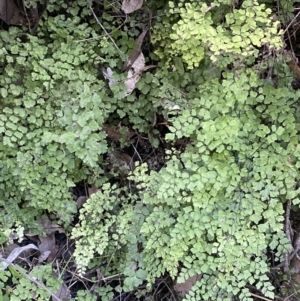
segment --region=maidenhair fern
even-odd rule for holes
[[[157,172],[147,170],[146,166],[137,167],[131,179],[136,185],[135,194],[149,212],[141,225],[129,220],[136,228],[132,242],[140,241],[141,248],[135,256],[145,272],[142,278],[152,283],[167,272],[180,283],[195,275],[202,275],[187,296],[185,300],[230,300],[234,297],[248,301],[251,296],[245,285],[249,284],[255,286],[268,298],[274,298],[274,289],[268,276],[270,265],[266,252],[268,248],[275,252],[279,262],[290,246],[283,231],[283,206],[287,200],[292,200],[294,204],[299,204],[297,183],[299,179],[298,167],[299,155],[296,109],[299,93],[292,90],[290,74],[282,61],[282,66],[276,69],[277,74],[270,78],[264,75],[265,66],[271,63],[271,57],[264,58],[264,62],[260,64],[258,55],[261,47],[265,45],[271,52],[282,47],[278,23],[270,21],[271,11],[257,1],[244,1],[240,7],[227,10],[221,20],[218,16],[219,9],[233,5],[227,1],[218,1],[209,6],[204,3],[196,8],[194,0],[187,3],[180,2],[176,5],[171,1],[165,11],[171,23],[157,24],[153,40],[156,46],[156,53],[166,65],[156,72],[154,78],[163,78],[155,93],[165,95],[167,85],[177,87],[163,102],[179,108],[176,113],[165,111],[170,131],[166,137],[170,142],[187,137],[190,142],[182,153],[170,153],[167,166]],[[131,288],[139,284],[131,281]]]
[[[260,78],[251,70],[245,69],[234,77],[229,73],[223,73],[224,80],[220,82],[213,80],[199,90],[200,97],[190,101],[191,107],[172,119],[173,123],[168,139],[191,137],[193,142],[181,155],[172,156],[167,166],[158,173],[152,171],[149,177],[136,171],[139,176],[133,179],[148,183],[143,189],[142,197],[143,203],[153,206],[153,211],[141,228],[146,240],[143,256],[149,272],[148,280],[152,281],[167,271],[174,277],[178,275],[178,280],[183,281],[196,274],[210,275],[202,278],[187,298],[192,298],[194,293],[199,298],[206,300],[218,297],[222,298],[238,295],[241,300],[248,298],[249,294],[240,289],[247,283],[254,284],[267,296],[273,298],[273,288],[268,280],[267,273],[269,269],[266,251],[269,246],[282,250],[287,249],[287,240],[282,230],[283,212],[283,204],[288,200],[292,200],[294,204],[299,204],[299,190],[295,185],[299,179],[298,167],[296,163],[299,159],[297,150],[298,146],[297,124],[294,106],[300,94],[286,87],[276,88]]]
[[[178,5],[173,2],[169,2],[169,9],[166,15],[176,22],[173,26],[172,22],[165,24],[157,24],[155,28],[155,34],[153,40],[157,45],[156,53],[163,59],[168,58],[166,62],[171,63],[171,58],[180,56],[190,69],[199,66],[199,64],[208,54],[212,61],[223,66],[234,63],[236,59],[252,63],[254,58],[259,52],[258,48],[266,44],[271,49],[278,49],[282,46],[279,29],[279,21],[274,22],[270,20],[271,9],[266,8],[264,4],[261,4],[257,1],[248,0],[243,2],[239,9],[229,9],[232,5],[232,1],[213,1],[209,7],[204,0],[201,5],[193,1],[179,1]],[[227,13],[220,17],[221,9]],[[221,18],[225,19],[225,23],[221,25],[220,20]],[[216,19],[219,24],[215,24]]]
[[[80,275],[92,267],[107,265],[101,271],[104,278],[116,273],[122,280],[116,291],[129,291],[147,282],[148,286],[167,273],[180,283],[197,274],[199,278],[185,300],[250,300],[249,284],[256,287],[269,299],[275,296],[268,274],[270,266],[267,250],[274,252],[279,262],[289,246],[283,230],[284,204],[290,200],[295,206],[300,203],[298,186],[300,161],[299,132],[299,92],[291,89],[292,78],[284,59],[278,52],[283,46],[279,21],[274,21],[270,7],[273,1],[246,0],[239,4],[230,0],[198,1],[157,2],[150,8],[154,11],[145,57],[150,70],[145,70],[131,95],[124,96],[124,74],[120,73],[126,53],[132,47],[133,35],[143,27],[144,14],[137,11],[129,22],[133,29],[127,32],[128,21],[111,17],[111,1],[103,1],[104,13],[98,11],[100,21],[95,19],[85,1],[79,0],[68,4],[50,0],[33,36],[16,26],[0,32],[0,52],[2,63],[0,82],[0,133],[2,137],[0,144],[0,232],[1,242],[6,241],[12,229],[36,231],[36,218],[44,212],[54,214],[59,221],[69,223],[77,208],[69,189],[82,179],[94,184],[99,188],[80,209],[78,224],[71,231],[76,243],[75,259]],[[121,122],[147,136],[154,147],[161,143],[178,148],[166,151],[169,161],[160,171],[152,171],[145,164],[139,165],[129,178],[126,187],[108,182],[110,178],[105,171],[105,157],[111,153],[102,125]],[[20,274],[13,277],[15,291],[5,291],[4,284],[12,274],[7,271],[0,273],[1,292],[15,300],[29,299],[31,289],[41,301],[48,297]],[[104,301],[113,298],[112,286],[99,287],[93,293],[80,290],[74,300],[95,300],[97,293]],[[103,77],[102,68],[112,68],[119,83],[110,87]],[[32,276],[44,281],[40,273],[49,274],[49,265],[33,268]],[[45,285],[56,290],[60,282],[49,276]]]

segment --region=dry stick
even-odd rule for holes
[[[287,238],[292,245],[292,242],[290,230],[290,214],[291,204],[291,200],[288,200],[287,204],[286,213],[285,226],[285,230]]]
[[[269,301],[274,301],[271,299],[267,299],[269,298],[263,297],[261,296],[250,292],[251,295],[258,298],[262,300]]]
[[[291,204],[291,200],[289,199],[287,203],[286,211],[285,224],[285,230],[286,236],[292,246],[291,232],[290,234],[290,214]],[[290,255],[289,251],[285,256],[284,266],[284,270],[288,275],[289,279],[291,279],[291,276],[289,271],[290,259],[289,261]]]
[[[165,279],[164,282],[171,294],[174,300],[176,300],[175,295],[174,297],[174,292],[170,289],[169,285],[165,282]]]
[[[143,161],[138,152],[136,148],[133,144],[134,143],[131,144],[139,158],[142,163]]]
[[[284,261],[273,268],[279,268],[284,267],[285,272],[288,274],[289,274],[288,269],[290,262],[290,261],[295,255],[299,250],[296,245],[293,251],[290,251],[286,253]],[[285,233],[287,238],[292,245],[292,242],[290,230],[290,214],[291,204],[291,200],[288,200],[286,209],[285,222]]]
[[[76,40],[76,42],[86,42],[91,40],[95,40],[98,39],[103,38],[103,36],[109,35],[120,29],[125,23],[125,22],[123,23],[118,27],[109,33],[107,33],[107,34],[96,37],[83,39],[81,40]]]
[[[110,39],[115,47],[119,52],[121,55],[122,53],[118,47],[115,43],[114,41],[107,31],[104,27],[100,22],[98,18],[94,12],[93,8],[90,5],[89,7],[95,19],[99,25],[104,31],[105,33]]]
[[[250,292],[251,295],[260,299],[267,301],[274,301],[271,299],[269,299],[265,297],[260,296],[256,294]],[[289,298],[295,294],[299,292],[298,290],[297,292],[295,292],[291,295],[287,297],[284,299],[281,297],[275,295],[275,297],[274,295],[275,299],[277,299],[285,301]]]
[[[0,258],[0,261],[2,261],[10,265],[11,266],[21,274],[35,284],[40,288],[44,290],[49,293],[52,297],[53,298],[58,301],[63,301],[59,298],[53,293],[43,284],[39,282],[31,276],[23,271],[21,268],[7,260],[3,258]]]
[[[300,292],[300,290],[298,290],[296,291],[290,295],[285,298],[284,301],[289,300],[289,298],[296,294]]]
[[[247,284],[246,287],[250,289],[254,290],[260,293],[262,292],[254,286],[252,285]],[[285,299],[279,296],[275,295],[274,298],[280,300],[285,301]],[[252,294],[251,291],[250,293]],[[267,297],[262,297],[265,298]]]
[[[299,11],[297,14],[290,23],[284,31],[282,35],[282,37],[285,33],[294,22],[297,18],[300,13]]]

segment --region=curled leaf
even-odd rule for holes
[[[2,261],[3,265],[1,269],[0,270],[6,269],[9,265],[11,263],[23,252],[29,249],[33,249],[38,250],[40,249],[33,244],[28,244],[28,245],[21,247],[15,248],[6,259],[1,259],[0,257],[0,261]]]
[[[118,82],[114,79],[113,78],[113,72],[111,68],[109,66],[107,69],[103,69],[102,71],[104,78],[108,80],[109,85],[110,87],[113,83],[114,84]]]

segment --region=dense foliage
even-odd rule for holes
[[[247,285],[253,285],[267,298],[274,298],[274,287],[271,281],[269,252],[274,253],[276,262],[281,262],[290,247],[283,225],[285,203],[291,200],[294,206],[299,204],[299,92],[292,88],[293,75],[287,63],[291,58],[282,51],[285,45],[282,40],[284,15],[293,16],[293,1],[280,1],[281,11],[275,12],[277,1],[250,0],[240,1],[222,0],[212,1],[147,1],[141,9],[126,17],[120,12],[121,3],[74,1],[68,3],[52,0],[47,3],[35,32],[29,33],[26,26],[11,26],[0,31],[0,49],[2,64],[0,75],[0,132],[2,136],[0,143],[0,215],[1,243],[7,242],[15,231],[21,238],[23,231],[40,235],[38,219],[46,214],[65,227],[76,241],[75,257],[78,273],[82,275],[89,269],[100,267],[104,278],[117,274],[123,277],[119,286],[100,285],[92,294],[82,289],[73,300],[109,300],[115,292],[128,292],[147,282],[148,289],[159,278],[167,274],[180,283],[195,275],[202,275],[185,300],[246,300],[252,297]],[[162,169],[154,170],[146,164],[139,164],[126,180],[118,172],[108,169],[108,157],[119,147],[109,139],[103,127],[108,124],[125,126],[147,137],[154,148],[165,148],[167,163]],[[157,65],[143,74],[131,95],[124,94],[126,74],[120,72],[127,54],[135,47],[134,40],[144,27],[152,25],[143,47],[147,65]],[[30,300],[22,291],[32,290],[33,284],[15,271],[7,270],[0,273],[2,294],[10,300]],[[84,180],[100,189],[88,199],[79,212],[70,189]],[[31,270],[33,278],[40,268],[50,278],[46,285],[55,291],[62,280],[52,278],[49,264]],[[111,68],[117,84],[109,85],[102,73],[105,68]],[[12,293],[5,290],[7,278],[12,276],[16,287]],[[36,298],[47,301],[47,296],[38,288]],[[121,145],[127,146],[131,143],[123,134]],[[75,216],[79,222],[71,227]]]

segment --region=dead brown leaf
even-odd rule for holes
[[[127,174],[134,169],[134,162],[131,156],[128,155],[128,154],[117,151],[115,151],[107,155],[109,160],[112,164],[112,169],[116,172],[120,174],[125,175]]]
[[[26,23],[26,18],[22,15],[24,15],[22,11],[15,5],[14,1],[10,0],[0,0],[0,19],[2,20],[9,25],[21,25]]]
[[[123,0],[122,5],[122,10],[126,13],[124,14],[129,14],[141,8],[143,4],[143,0]]]
[[[114,141],[119,141],[123,136],[122,134],[123,130],[124,130],[126,137],[130,139],[132,137],[135,135],[135,132],[131,131],[127,128],[126,127],[116,126],[107,124],[103,124],[103,129],[106,133],[108,137]]]
[[[135,39],[136,47],[131,54],[128,59],[124,64],[122,68],[121,72],[126,71],[133,67],[132,66],[139,56],[142,50],[141,49],[143,42],[144,39],[148,31],[148,28],[144,28],[141,34]]]
[[[56,255],[58,250],[56,245],[55,236],[53,232],[52,234],[50,234],[46,237],[39,237],[40,242],[39,247],[41,254],[38,259],[39,263],[43,262],[43,261],[47,260],[48,263],[53,261]]]
[[[142,71],[145,66],[145,58],[142,52],[140,54],[132,65],[127,74],[127,78],[125,81],[126,88],[125,94],[127,95],[131,94],[134,89],[135,89],[136,85],[139,80],[141,76]]]
[[[66,301],[70,299],[71,297],[71,293],[69,289],[65,283],[62,283],[62,284],[59,289],[55,294],[55,295],[59,300]],[[56,301],[58,299],[55,299],[52,295],[52,301]]]
[[[191,289],[196,282],[201,279],[202,275],[198,274],[189,278],[183,283],[176,283],[174,286],[174,290],[179,294],[182,296],[185,296]]]
[[[77,198],[76,203],[77,207],[80,208],[81,208],[83,204],[87,201],[88,197],[86,196],[81,196]]]
[[[60,233],[65,233],[64,229],[58,225],[54,224],[46,217],[41,219],[37,222],[43,226],[43,230],[44,229],[46,234],[52,234],[56,232],[57,230]]]
[[[98,187],[97,187],[94,185],[92,185],[92,186],[88,188],[88,191],[89,197],[93,194],[99,191]]]

